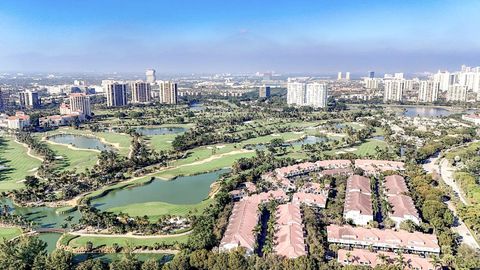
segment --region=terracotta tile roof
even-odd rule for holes
[[[376,160],[362,159],[359,159],[355,160],[355,167],[359,168],[363,170],[368,174],[373,174],[379,172],[388,171],[390,170],[395,171],[404,170],[404,163],[402,162],[391,161],[385,160]]]
[[[300,203],[304,203],[308,205],[313,205],[324,208],[326,204],[327,200],[327,196],[323,194],[319,194],[300,192],[296,192],[298,193],[293,194],[292,202],[300,204]]]
[[[276,224],[275,241],[275,245],[274,249],[277,254],[289,258],[296,258],[302,256],[307,255],[303,234],[302,218],[299,206],[291,203],[280,205],[278,205],[276,215],[277,219]]]
[[[349,160],[321,160],[323,161],[319,161],[315,162],[316,166],[329,169],[342,168],[350,167],[352,164],[353,163]]]
[[[386,177],[385,178],[384,187],[384,191],[386,195],[394,195],[408,193],[408,189],[405,180],[402,176],[398,175],[391,175]]]
[[[403,218],[407,216],[412,216],[418,219],[419,219],[419,215],[412,200],[410,196],[404,195],[397,195],[395,196],[390,196],[388,197],[388,201],[392,206],[392,213],[391,215],[395,217]]]
[[[357,245],[372,246],[378,248],[383,248],[402,249],[412,251],[423,252],[440,253],[440,248],[436,236],[432,234],[427,234],[419,232],[415,232],[411,233],[403,230],[397,231],[389,229],[382,229],[358,227],[354,227],[347,225],[340,226],[336,225],[329,225],[327,228],[328,242],[333,243],[337,243],[351,245]]]
[[[240,246],[244,247],[248,250],[253,251],[255,247],[256,237],[253,231],[258,222],[259,217],[258,208],[258,201],[246,199],[235,203],[229,221],[226,231],[221,241],[220,247],[223,247],[227,249]]]
[[[381,251],[377,252],[372,252],[368,250],[360,249],[355,249],[351,250],[339,249],[338,252],[338,257],[337,261],[342,264],[349,265],[359,265],[368,266],[373,268],[379,265],[390,264],[394,264],[398,255],[392,252],[385,252]],[[404,260],[407,266],[404,269],[428,270],[435,270],[434,266],[432,263],[430,258],[421,257],[417,255],[411,254],[403,254]],[[382,261],[378,255],[382,254],[386,256],[386,262]],[[347,256],[348,253],[351,256]]]
[[[351,211],[358,211],[363,215],[373,215],[371,196],[357,191],[353,191],[355,192],[347,192],[346,194],[344,207],[344,211],[345,213]]]
[[[347,179],[347,183],[346,192],[358,191],[366,194],[370,194],[371,192],[370,183],[370,179],[359,175],[352,175]]]

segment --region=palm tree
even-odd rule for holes
[[[387,264],[389,259],[389,258],[386,254],[382,253],[378,253],[377,257],[380,261],[383,264]]]

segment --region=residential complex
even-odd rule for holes
[[[271,94],[271,91],[270,86],[261,86],[263,87],[259,87],[259,98],[269,98]]]
[[[163,82],[159,82],[159,87],[158,98],[160,102],[160,103],[169,104],[177,104],[178,98],[178,88],[177,83],[172,82],[168,81],[161,81]]]
[[[466,102],[467,100],[467,86],[458,84],[454,84],[449,86],[447,92],[446,101],[455,102]]]
[[[20,106],[23,108],[38,108],[40,105],[40,101],[38,93],[28,90],[27,91],[21,92],[19,94]]]
[[[126,106],[127,104],[127,83],[112,82],[107,84],[106,83],[106,87],[105,91],[107,99],[107,106],[110,107],[117,107]]]
[[[151,87],[150,83],[141,81],[135,81],[130,84],[131,94],[131,99],[132,103],[146,103],[151,101]]]
[[[386,102],[392,101],[399,102],[403,100],[403,94],[405,87],[405,82],[406,81],[401,78],[396,78],[398,79],[389,80],[385,81],[385,89],[383,101]],[[400,77],[399,74],[398,77]]]
[[[311,83],[295,82],[289,82],[287,88],[287,104],[291,105],[302,106],[311,106],[317,108],[323,108],[327,106],[328,92],[326,83],[321,83],[315,82]]]
[[[92,113],[91,108],[90,101],[90,97],[87,95],[83,93],[74,93],[69,96],[70,105],[70,111],[73,112],[79,112],[85,115],[86,116],[91,116]]]
[[[432,103],[436,102],[438,99],[438,93],[440,89],[440,84],[441,83],[430,80],[420,81],[419,93],[418,96],[418,100],[419,102]]]

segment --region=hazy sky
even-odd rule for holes
[[[0,71],[141,71],[152,66],[159,72],[247,72],[264,71],[325,73],[339,71],[364,72],[371,70],[390,72],[396,71],[417,72],[457,67],[464,63],[470,65],[480,65],[480,1],[468,0],[397,1],[337,0],[259,0],[255,1],[243,0],[171,0],[167,1],[141,0],[0,0]]]

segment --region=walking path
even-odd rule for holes
[[[451,165],[446,158],[442,158],[438,166],[438,157],[431,157],[423,166],[424,170],[430,173],[436,172],[440,175],[442,180],[449,186],[451,187],[456,194],[465,205],[468,205],[468,202],[463,195],[462,191],[455,181],[453,177],[454,173],[454,169]],[[472,235],[470,231],[458,215],[454,203],[451,201],[446,202],[447,206],[454,214],[456,218],[455,225],[450,228],[461,236],[461,242],[465,243],[471,247],[476,249],[480,249],[480,245]]]

